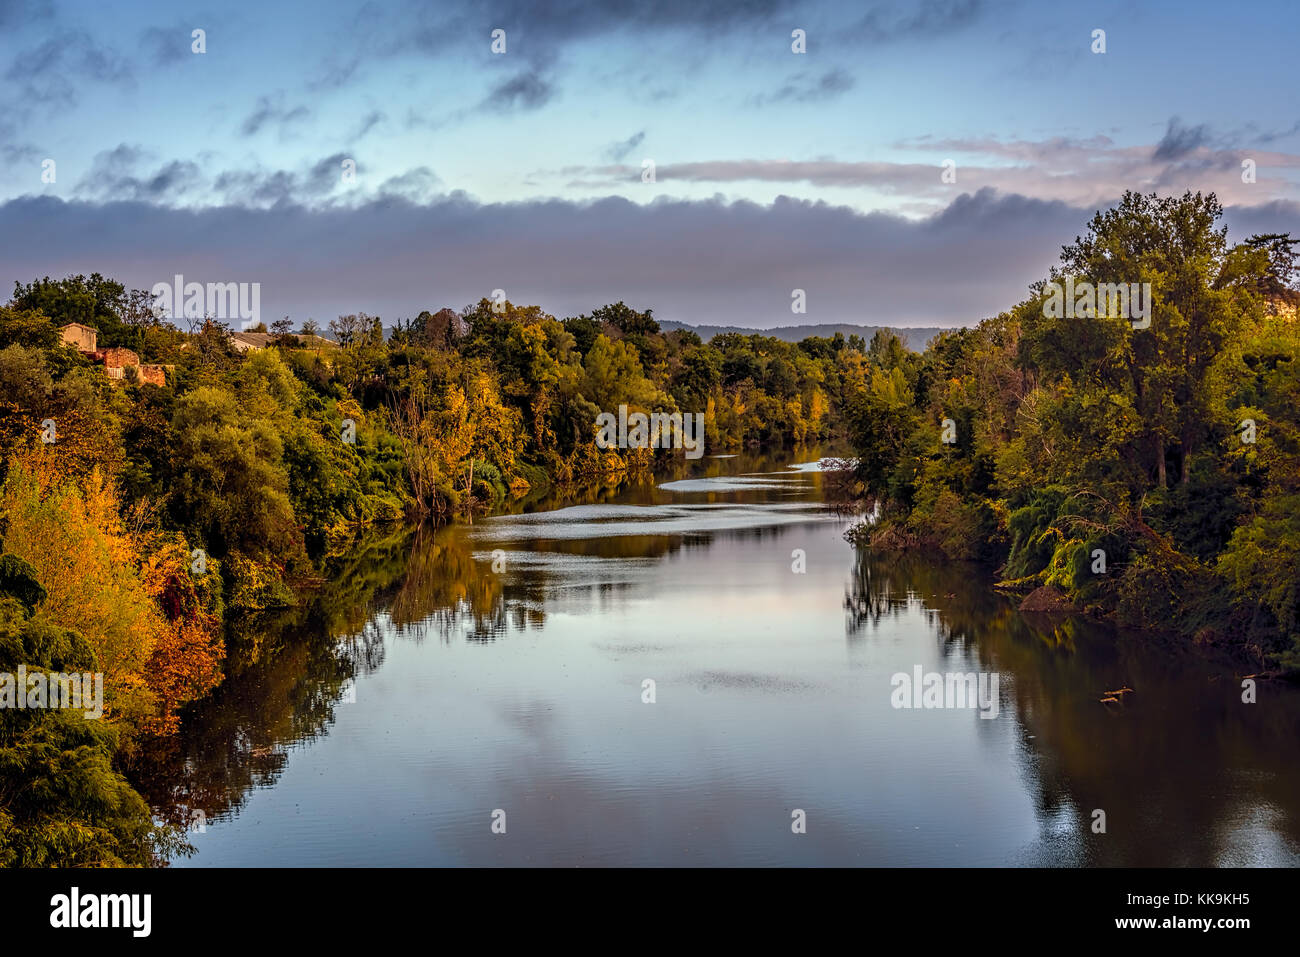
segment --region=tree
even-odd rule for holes
[[[359,340],[365,329],[364,314],[341,315],[336,319],[330,321],[328,328],[339,345],[346,349]]]
[[[119,726],[105,721],[87,718],[75,708],[0,708],[0,867],[91,867],[156,866],[175,854],[191,851],[174,829],[154,825],[149,806],[113,766],[113,755],[119,745]],[[34,616],[15,599],[0,595],[0,670],[13,674],[21,664],[30,676],[39,673],[93,673],[100,668],[93,651],[81,634]]]
[[[30,564],[46,594],[41,604],[41,615],[57,627],[71,629],[83,636],[105,676],[106,697],[118,712],[136,722],[154,713],[154,697],[147,687],[146,666],[165,624],[138,575],[138,546],[120,522],[118,498],[95,472],[87,478],[83,488],[64,479],[51,461],[34,452],[13,462],[0,494],[0,508],[8,518],[4,550]]]
[[[1162,198],[1129,191],[1115,208],[1095,214],[1086,234],[1062,249],[1061,268],[1053,270],[1053,281],[1151,285],[1150,328],[1135,330],[1130,316],[1102,315],[1079,318],[1038,316],[1032,308],[1024,314],[1024,356],[1029,366],[1053,376],[1069,375],[1076,385],[1094,384],[1101,393],[1118,393],[1134,408],[1140,427],[1133,441],[1159,489],[1167,486],[1166,461],[1172,455],[1180,468],[1180,481],[1187,483],[1194,458],[1210,434],[1215,397],[1214,360],[1242,322],[1253,283],[1235,275],[1239,268],[1226,243],[1226,229],[1215,226],[1223,211],[1214,194]],[[1137,487],[1131,493],[1139,497],[1145,488]]]
[[[1300,291],[1295,288],[1295,281],[1300,269],[1297,265],[1297,252],[1294,247],[1300,244],[1300,239],[1293,239],[1289,233],[1253,234],[1244,244],[1247,249],[1263,253],[1267,258],[1267,264],[1258,268],[1256,289],[1263,296],[1288,302],[1294,305],[1300,298]]]
[[[590,317],[596,323],[609,325],[628,336],[648,336],[659,332],[659,323],[653,319],[652,310],[637,311],[620,301],[593,310]]]
[[[219,556],[233,549],[245,554],[286,562],[301,554],[302,540],[288,495],[288,480],[282,461],[283,448],[279,434],[270,420],[245,416],[231,392],[205,385],[192,391],[178,402],[171,426],[174,435],[171,504],[177,524]]]
[[[75,321],[99,330],[99,344],[103,346],[139,344],[139,330],[130,328],[121,318],[128,308],[128,298],[123,284],[94,273],[89,277],[79,275],[56,281],[47,276],[25,285],[16,282],[11,307],[20,310],[34,310],[48,316],[58,327]]]
[[[453,310],[445,307],[434,313],[423,311],[413,320],[410,332],[412,342],[425,347],[446,350],[454,349],[462,334],[463,319]]]
[[[0,348],[12,345],[17,345],[47,350],[54,349],[61,340],[60,330],[44,313],[33,309],[18,309],[0,306]]]

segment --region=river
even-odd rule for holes
[[[690,462],[673,478],[589,495],[583,500],[376,540],[338,565],[332,582],[291,612],[246,622],[231,636],[227,680],[186,718],[180,736],[143,757],[131,774],[161,818],[188,824],[196,853],[173,866],[536,865],[994,865],[1104,866],[1289,865],[1300,863],[1300,692],[1277,682],[1259,682],[1258,703],[1246,704],[1232,663],[1078,620],[1023,617],[982,567],[856,553],[842,538],[848,521],[824,508],[816,449],[789,459],[747,455]],[[994,698],[951,707],[898,707],[895,675],[978,674]]]

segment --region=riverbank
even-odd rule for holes
[[[857,553],[843,539],[846,521],[823,506],[826,476],[807,466],[821,455],[806,452],[793,460],[717,459],[672,480],[627,485],[610,496],[430,528],[361,555],[301,608],[231,645],[231,674],[210,700],[192,710],[172,746],[140,769],[140,788],[160,816],[204,814],[205,830],[188,833],[197,853],[176,866],[350,865],[872,865],[1035,864],[1047,866],[1300,861],[1290,846],[1300,814],[1294,791],[1296,696],[1265,691],[1266,708],[1242,707],[1232,665],[1077,618],[1057,622],[1023,615],[969,564]],[[997,718],[967,709],[894,709],[891,678],[920,666],[925,673],[1000,674]],[[1095,807],[1106,807],[1114,826],[1103,839],[1089,828]],[[809,842],[790,834],[792,808],[807,812]],[[492,811],[505,812],[506,836],[491,833]],[[1117,704],[1100,700],[1127,687]]]
[[[1278,665],[1278,652],[1269,652],[1256,635],[1253,641],[1233,640],[1234,614],[1224,581],[1215,582],[1206,569],[1199,572],[1200,586],[1204,591],[1194,605],[1198,613],[1193,617],[1168,619],[1156,624],[1148,616],[1134,622],[1123,596],[1125,566],[1107,562],[1105,550],[1095,550],[1087,555],[1092,578],[1085,588],[1071,588],[1059,565],[1051,565],[1042,571],[1015,578],[1006,577],[1012,561],[1005,547],[1006,536],[958,546],[958,558],[950,555],[951,543],[917,529],[911,522],[888,519],[884,521],[861,520],[845,531],[845,539],[856,548],[880,554],[915,555],[928,561],[969,563],[971,554],[993,554],[1001,557],[975,562],[991,575],[990,587],[1016,601],[1019,612],[1058,617],[1073,616],[1192,647],[1225,653],[1252,677],[1300,679],[1300,669]],[[1273,632],[1274,646],[1280,645],[1283,635]]]

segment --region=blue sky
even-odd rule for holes
[[[487,296],[495,288],[564,316],[619,298],[679,321],[769,326],[808,321],[946,325],[967,324],[1015,303],[1098,209],[1128,189],[1216,191],[1235,239],[1260,231],[1300,231],[1300,105],[1291,88],[1300,6],[1289,0],[1240,7],[1211,3],[1059,3],[935,0],[916,2],[664,2],[283,3],[73,2],[0,0],[0,282],[96,270],[146,288],[179,272],[196,281],[260,281],[264,310],[300,320],[365,309],[391,319]],[[791,288],[808,290],[808,314],[790,314]],[[806,54],[791,51],[793,30],[806,31]],[[1242,160],[1256,162],[1256,182],[1242,183]],[[505,53],[492,52],[492,30],[505,30]],[[193,30],[204,30],[206,53],[193,53]],[[956,183],[941,181],[944,160],[955,162]],[[1092,52],[1096,29],[1105,30],[1105,53]],[[55,161],[54,183],[41,181],[44,161]],[[644,161],[655,163],[655,182],[643,182]]]

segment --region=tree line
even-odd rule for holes
[[[1300,333],[1294,240],[1287,234],[1256,235],[1232,245],[1219,221],[1223,211],[1214,194],[1167,197],[1129,192],[1116,207],[1098,213],[1022,303],[973,327],[939,334],[921,354],[909,353],[892,334],[879,333],[869,345],[867,386],[848,400],[860,492],[878,512],[851,532],[853,540],[879,548],[917,548],[997,564],[1008,589],[1040,589],[1041,607],[1082,609],[1133,626],[1244,649],[1265,668],[1300,669]],[[1084,284],[1150,283],[1149,324],[1101,307],[1065,314],[1050,300],[1068,280],[1076,290]]]
[[[891,333],[785,342],[760,335],[722,334],[705,343],[688,330],[662,331],[651,313],[619,302],[561,320],[536,307],[484,299],[461,310],[428,311],[390,324],[364,312],[335,318],[322,339],[317,323],[274,322],[261,349],[240,353],[223,323],[206,317],[183,329],[155,315],[148,295],[96,274],[19,283],[0,313],[0,672],[104,672],[106,702],[102,721],[68,710],[0,708],[0,865],[155,865],[186,848],[176,824],[158,824],[126,775],[146,744],[174,736],[185,706],[210,694],[221,681],[232,625],[268,609],[291,607],[372,529],[430,521],[649,473],[671,450],[597,448],[597,415],[618,410],[703,413],[708,452],[849,438],[854,482],[874,515],[850,537],[875,549],[912,548],[997,564],[1007,588],[1046,590],[1062,605],[1245,650],[1268,668],[1300,668],[1300,325],[1296,317],[1296,240],[1276,233],[1229,244],[1215,196],[1130,195],[1096,216],[1024,302],[973,327],[940,333],[918,354]],[[1052,283],[1150,284],[1149,323],[1097,309],[1069,314],[1048,306]],[[71,321],[95,328],[100,347],[122,346],[169,370],[163,385],[108,378],[94,360],[63,343],[60,328]]]
[[[150,864],[186,846],[176,826],[158,826],[124,774],[148,741],[175,734],[184,706],[209,694],[221,680],[228,629],[241,617],[291,605],[372,527],[449,518],[537,495],[615,482],[649,471],[671,450],[596,448],[596,417],[624,405],[633,411],[703,413],[709,452],[825,439],[866,376],[865,345],[859,337],[808,340],[796,346],[764,336],[723,335],[706,344],[690,331],[661,332],[652,314],[617,302],[562,321],[535,307],[485,299],[462,310],[427,311],[389,325],[364,312],[330,321],[327,340],[315,321],[258,326],[268,347],[241,353],[224,324],[208,316],[182,328],[156,315],[148,294],[97,274],[19,283],[0,313],[0,671],[91,671],[105,674],[105,719],[93,721],[74,711],[0,709],[0,865]],[[124,347],[169,370],[161,387],[131,375],[112,381],[93,358],[64,343],[60,329],[72,321],[96,329],[98,348]]]

